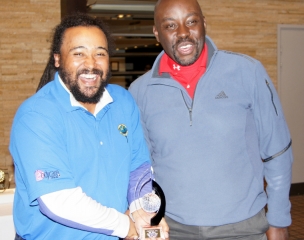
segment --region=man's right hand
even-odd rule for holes
[[[128,210],[124,213],[128,216],[130,225],[128,234],[125,238],[125,240],[134,240],[139,238],[139,236],[136,230],[135,224],[131,218],[130,218],[129,214],[129,210]]]

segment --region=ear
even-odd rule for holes
[[[54,54],[55,66],[57,69],[60,65],[60,54]]]
[[[156,28],[154,24],[153,28],[153,32],[157,41],[158,42],[159,42],[159,38],[157,29]]]

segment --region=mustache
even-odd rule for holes
[[[82,69],[78,71],[77,72],[77,78],[82,74],[94,74],[98,75],[102,77],[104,72],[101,70],[93,68],[94,69]]]
[[[187,36],[188,37],[183,38],[181,37],[178,39],[177,40],[173,46],[174,49],[175,47],[175,46],[179,45],[181,43],[186,42],[190,42],[194,44],[196,44],[196,42],[192,39]]]

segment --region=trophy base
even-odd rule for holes
[[[142,227],[141,229],[140,236],[140,240],[144,240],[152,238],[160,238],[165,239],[164,234],[162,230],[162,227],[157,226],[153,226],[151,227]]]

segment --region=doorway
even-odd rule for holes
[[[303,59],[304,55],[304,26],[290,25],[279,25],[278,28],[278,91],[286,119],[290,130],[293,143],[292,145],[294,158],[292,183],[304,183],[304,150],[303,146],[304,142],[304,99],[303,101],[304,93],[304,63]]]

